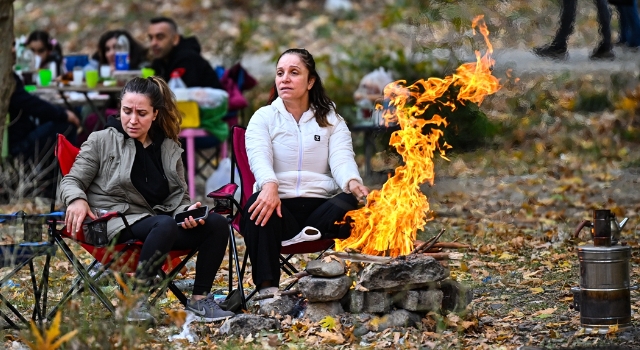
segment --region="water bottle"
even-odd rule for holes
[[[20,52],[17,56],[16,65],[15,70],[19,71],[25,85],[34,85],[34,73],[37,69],[36,68],[36,56],[32,51],[21,44],[21,48]]]
[[[115,47],[115,70],[120,70],[125,71],[129,70],[130,66],[130,59],[129,55],[130,45],[128,38],[124,35],[120,35],[117,39]]]
[[[184,68],[179,68],[171,72],[170,79],[168,83],[169,88],[171,89],[175,96],[177,101],[183,101],[189,99],[187,87],[183,80],[181,78],[182,74],[184,74]]]

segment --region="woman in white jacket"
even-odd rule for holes
[[[328,98],[316,69],[312,55],[306,49],[289,49],[280,56],[276,68],[275,83],[269,105],[260,108],[251,118],[246,133],[246,147],[251,169],[256,179],[255,192],[245,206],[242,227],[248,253],[251,260],[253,281],[262,295],[277,292],[280,277],[279,254],[282,245],[324,238],[347,238],[350,234],[350,225],[344,222],[346,212],[356,208],[359,199],[366,197],[370,191],[364,186],[355,162],[350,132],[343,118],[336,113],[334,103]],[[260,305],[268,304],[270,299],[264,299]]]

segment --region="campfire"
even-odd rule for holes
[[[487,48],[485,56],[476,51],[476,61],[463,64],[457,69],[455,74],[442,78],[430,78],[426,80],[420,80],[409,86],[405,86],[406,81],[400,80],[390,84],[384,89],[384,97],[390,101],[390,108],[384,111],[383,117],[386,124],[397,123],[401,129],[393,133],[390,139],[390,145],[394,146],[403,159],[404,165],[399,166],[383,186],[381,190],[374,190],[368,195],[365,207],[346,213],[352,220],[352,234],[347,240],[336,240],[336,251],[352,250],[370,255],[395,257],[411,253],[414,249],[417,231],[423,228],[428,220],[429,202],[420,189],[420,185],[426,182],[433,186],[434,174],[433,154],[437,152],[445,159],[445,150],[450,147],[446,142],[441,146],[438,139],[444,134],[441,129],[434,128],[426,135],[422,133],[424,127],[430,125],[438,127],[447,126],[446,119],[436,114],[429,119],[420,118],[430,105],[438,104],[455,108],[453,101],[444,101],[440,100],[452,85],[460,89],[456,100],[469,101],[480,104],[487,95],[495,93],[500,87],[498,79],[490,74],[495,61],[490,57],[493,50],[488,37],[489,32],[482,15],[473,19],[472,26],[475,35],[476,28],[483,35]]]

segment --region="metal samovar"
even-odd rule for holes
[[[611,326],[616,326],[620,329],[632,328],[630,292],[631,291],[629,262],[631,257],[631,247],[619,243],[620,232],[627,223],[628,217],[618,223],[613,213],[608,209],[593,210],[593,221],[583,221],[575,231],[574,236],[577,236],[583,227],[592,227],[593,244],[589,244],[578,247],[578,256],[580,264],[580,282],[579,287],[571,288],[574,295],[574,306],[580,313],[581,326],[589,333],[594,332],[604,333],[608,332]]]

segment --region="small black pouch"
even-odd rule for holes
[[[84,241],[89,244],[98,247],[102,247],[108,245],[107,224],[107,218],[98,218],[100,219],[85,221],[82,227],[84,235]]]

